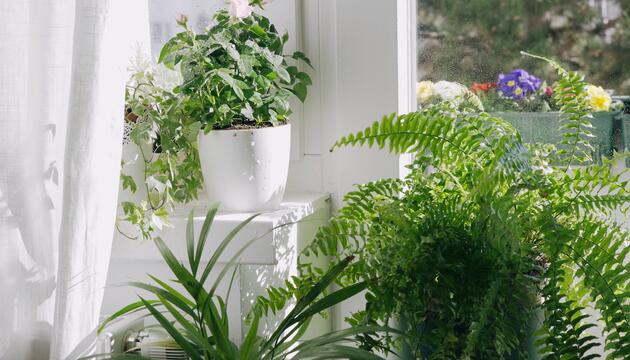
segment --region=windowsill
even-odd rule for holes
[[[286,232],[296,225],[291,224],[302,221],[321,210],[328,209],[330,205],[330,195],[321,193],[298,193],[285,195],[285,199],[278,210],[262,213],[240,231],[219,259],[219,263],[229,263],[237,252],[252,239],[259,237],[233,262],[241,264],[256,264],[275,265],[278,261],[278,251],[279,245],[286,236]],[[157,236],[163,239],[178,259],[187,259],[185,234],[188,215],[191,209],[195,208],[194,228],[197,237],[202,226],[207,209],[203,204],[194,204],[181,207],[171,219],[172,227],[164,228]],[[150,241],[130,240],[116,233],[112,249],[112,260],[163,260],[155,245]],[[252,213],[221,213],[216,215],[207,240],[204,258],[208,260],[219,244],[235,226],[250,217]]]

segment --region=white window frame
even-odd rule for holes
[[[333,206],[338,207],[344,194],[352,189],[354,184],[386,177],[396,177],[400,175],[406,161],[383,151],[360,149],[342,149],[331,154],[327,149],[342,136],[363,129],[383,116],[394,112],[405,113],[415,110],[416,48],[416,0],[293,0],[300,3],[301,49],[310,56],[317,71],[312,73],[314,84],[304,107],[300,138],[304,151],[299,159],[293,162],[290,182],[292,187],[301,190],[317,187],[312,185],[313,179],[321,182],[320,188],[333,194]]]
[[[381,150],[353,149],[343,149],[330,153],[327,149],[340,137],[363,129],[382,117],[394,112],[407,113],[416,110],[415,84],[416,80],[416,0],[295,0],[301,3],[302,50],[310,56],[317,70],[313,75],[314,85],[304,106],[301,138],[309,152],[303,154],[301,159],[293,162],[290,182],[299,185],[309,184],[311,180],[321,181],[321,189],[332,194],[333,210],[341,205],[344,194],[353,189],[354,185],[382,178],[398,177],[404,174],[404,165],[408,163],[409,157],[405,156],[398,157]],[[363,307],[362,297],[357,297],[355,301],[345,302],[334,309],[332,318],[334,329],[345,328],[344,316]]]

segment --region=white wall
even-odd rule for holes
[[[316,60],[318,88],[311,98],[318,106],[308,102],[305,106],[305,120],[314,122],[306,124],[318,132],[317,136],[310,139],[316,143],[310,144],[314,150],[319,145],[319,160],[322,170],[322,186],[324,190],[332,193],[333,208],[341,207],[343,195],[353,189],[353,185],[387,177],[397,177],[399,173],[399,158],[384,151],[361,148],[346,148],[331,153],[327,150],[341,136],[361,130],[385,115],[394,112],[408,112],[415,106],[410,85],[414,79],[415,59],[410,52],[414,52],[415,37],[414,24],[409,17],[415,10],[415,0],[317,0],[306,0],[304,4],[303,13],[305,41],[303,49]],[[344,318],[350,312],[363,306],[362,295],[338,307],[333,318],[336,328],[344,327]],[[318,119],[320,123],[318,128],[313,125]],[[317,155],[306,155],[307,159]]]

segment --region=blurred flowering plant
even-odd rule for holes
[[[472,86],[468,89],[462,84],[446,81],[439,81],[435,83],[428,81],[417,82],[417,99],[420,106],[432,103],[436,101],[448,101],[459,105],[472,99],[480,104],[479,108],[489,112],[539,112],[558,111],[559,109],[553,98],[553,88],[543,80],[523,69],[516,69],[507,73],[499,74],[496,82],[480,83],[473,82]],[[586,95],[589,104],[594,112],[605,112],[615,110],[618,106],[607,92],[601,87],[589,84],[586,88]]]
[[[416,84],[416,96],[419,107],[421,107],[440,102],[445,101],[449,102],[457,106],[465,106],[470,105],[482,111],[484,110],[482,102],[477,95],[462,84],[456,82],[446,81],[440,81],[436,82],[428,81],[421,81]]]
[[[507,74],[499,74],[498,79],[497,86],[500,96],[502,96],[516,100],[522,100],[530,94],[534,94],[541,88],[542,82],[540,79],[530,74],[526,71],[522,69],[516,69]]]
[[[487,111],[508,111],[537,112],[558,111],[559,109],[553,98],[553,87],[548,85],[545,81],[539,78],[523,69],[516,69],[506,74],[499,74],[496,83],[478,84],[474,83],[470,90],[479,96]],[[603,88],[588,84],[586,91],[589,104],[594,112],[603,112],[615,110],[616,106],[611,97]]]

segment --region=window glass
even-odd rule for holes
[[[506,73],[517,68],[522,68],[541,78],[555,78],[551,69],[541,62],[522,57],[519,51],[524,50],[556,59],[569,68],[582,72],[590,82],[615,91],[617,95],[630,95],[630,0],[418,0],[418,80],[449,80],[461,82],[469,85],[473,83],[495,82],[499,73]]]
[[[157,57],[164,43],[175,34],[180,31],[178,30],[175,19],[180,15],[186,15],[190,24],[195,31],[200,32],[209,25],[213,14],[219,9],[225,5],[225,0],[149,0],[150,27],[151,37],[151,51],[153,56]]]

